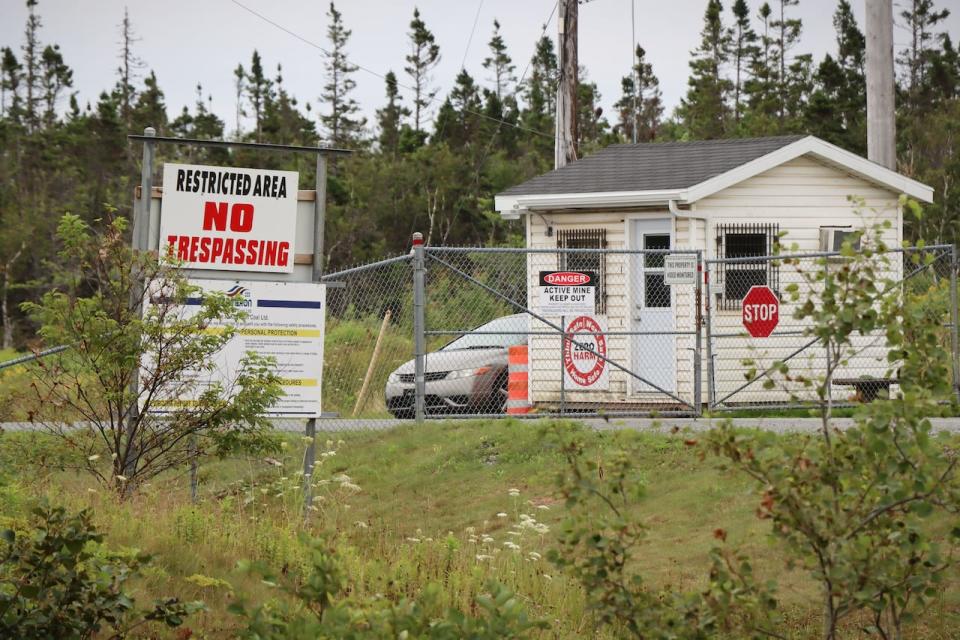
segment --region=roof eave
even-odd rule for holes
[[[514,218],[529,211],[590,208],[627,208],[633,206],[667,205],[671,199],[681,203],[687,203],[687,189],[675,189],[671,190],[643,191],[602,192],[555,194],[499,195],[495,196],[495,208],[504,218]]]

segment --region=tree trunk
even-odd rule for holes
[[[26,242],[24,240],[19,248],[4,266],[3,273],[2,296],[0,296],[0,314],[2,314],[3,331],[2,344],[3,349],[13,349],[13,322],[9,310],[9,302],[10,272],[14,264],[19,258],[26,246]]]

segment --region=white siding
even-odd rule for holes
[[[897,194],[809,158],[798,158],[695,203],[692,213],[710,219],[706,221],[681,215],[673,223],[674,249],[703,249],[706,258],[716,257],[717,225],[733,223],[779,223],[785,249],[796,243],[798,252],[818,252],[821,226],[851,226],[858,229],[888,220],[893,227],[883,235],[889,246],[899,246],[902,239],[902,223]],[[713,351],[718,400],[745,383],[743,359],[753,358],[761,371],[777,360],[782,360],[810,340],[800,335],[782,335],[759,340],[744,337],[740,310],[721,311],[713,308]],[[629,219],[637,217],[672,217],[668,211],[643,213],[578,211],[530,214],[527,229],[529,248],[556,248],[557,230],[606,228],[609,249],[629,248]],[[560,338],[552,336],[532,336],[530,342],[530,396],[534,402],[553,403],[559,401],[561,373]],[[626,255],[611,254],[606,257],[607,315],[610,331],[631,331],[630,307],[634,284],[630,280],[630,261]],[[609,392],[567,392],[567,401],[614,404],[636,402],[674,402],[661,394],[636,394],[631,376],[612,368]],[[867,375],[881,377],[887,373],[883,341],[868,337],[856,339],[862,349],[837,375],[852,377]],[[684,398],[693,398],[693,336],[676,336],[677,394]],[[677,331],[693,331],[695,324],[695,287],[673,287]],[[759,382],[731,398],[729,402],[782,402],[790,399],[784,390],[764,390]],[[814,376],[822,374],[823,353],[808,348],[790,360],[793,372]],[[528,285],[534,292],[539,271],[558,268],[556,253],[542,253],[528,256]],[[630,369],[631,351],[628,336],[609,336],[609,358]],[[792,319],[792,305],[782,304],[778,332],[801,332],[804,324]],[[781,289],[799,277],[791,266],[780,267]],[[702,402],[707,402],[708,365],[704,332]],[[852,196],[865,200],[859,215],[847,197]],[[533,331],[550,330],[535,320],[531,326]],[[843,388],[836,388],[838,399],[850,394]],[[895,263],[892,276],[901,273],[900,263]],[[547,225],[554,227],[552,236],[546,236]],[[722,290],[715,281],[713,293]]]
[[[808,158],[798,158],[696,203],[696,212],[708,214],[710,221],[706,249],[711,258],[717,251],[716,237],[718,225],[733,223],[778,223],[781,232],[787,232],[782,241],[785,251],[792,252],[794,243],[799,253],[820,251],[819,236],[821,226],[851,226],[857,230],[888,220],[893,227],[884,233],[884,240],[891,246],[899,246],[902,238],[902,228],[897,194]],[[759,371],[763,371],[776,361],[785,359],[811,340],[807,336],[782,334],[802,332],[807,323],[793,319],[794,306],[782,300],[779,325],[773,337],[757,339],[746,337],[743,331],[740,310],[717,310],[716,293],[722,291],[723,283],[718,273],[713,273],[713,351],[718,401],[745,383],[745,358],[754,360]],[[867,337],[854,340],[859,350],[837,374],[841,377],[884,376],[887,372],[883,338]],[[788,361],[792,375],[822,376],[825,359],[823,350],[810,347]],[[791,393],[782,388],[767,390],[758,382],[728,399],[730,403],[788,402]],[[779,269],[781,291],[791,282],[800,283],[802,279],[795,266],[785,265]],[[813,391],[796,382],[785,387],[805,398],[812,397]],[[864,205],[859,214],[849,200],[850,196],[864,199]],[[838,400],[850,394],[850,388],[837,387],[833,391]],[[801,266],[806,269],[819,268],[815,260],[807,259]],[[900,274],[900,263],[896,258],[891,275]]]

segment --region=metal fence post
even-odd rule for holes
[[[958,401],[960,401],[960,367],[960,342],[958,342],[958,316],[960,316],[960,311],[958,311],[958,284],[957,280],[958,264],[958,253],[956,245],[951,245],[950,281],[951,309],[951,337],[952,359],[952,372],[954,391]]]
[[[135,253],[148,250],[152,198],[153,170],[155,151],[155,142],[144,139],[141,172],[140,204],[133,209],[133,228],[131,234],[131,246]],[[134,364],[129,386],[131,397],[131,406],[127,408],[127,418],[124,426],[128,440],[135,438],[135,430],[140,418],[139,411],[139,376],[140,362],[139,357]],[[141,273],[135,273],[136,280],[131,293],[131,303],[135,310],[140,307],[144,284]],[[137,446],[128,445],[132,455],[128,456],[124,471],[125,477],[133,477],[138,457]],[[148,137],[155,137],[156,131],[151,127],[146,127],[143,134]]]
[[[694,412],[697,417],[702,416],[702,325],[703,321],[702,308],[702,300],[703,292],[702,288],[703,256],[701,251],[697,251],[696,257],[697,261],[695,293],[695,338],[693,371],[694,369]]]
[[[566,408],[566,404],[565,365],[564,356],[566,345],[566,316],[561,316],[560,325],[562,331],[560,335],[561,338],[560,343],[561,346],[560,351],[560,413],[564,415]]]
[[[413,234],[413,276],[414,336],[415,382],[415,415],[418,425],[424,422],[425,398],[425,263],[423,235],[418,232]]]
[[[703,280],[705,285],[706,291],[704,302],[706,329],[706,348],[707,370],[707,393],[708,409],[714,409],[716,398],[716,388],[713,345],[712,292],[712,284],[710,276],[710,263],[707,259],[704,263]]]
[[[313,229],[314,242],[312,264],[312,282],[320,282],[323,275],[326,188],[327,166],[327,158],[320,152],[316,157],[315,190],[314,222]],[[303,484],[304,503],[303,508],[305,521],[309,516],[312,503],[312,476],[315,464],[316,418],[308,418],[305,427],[305,436],[309,441],[304,455]]]

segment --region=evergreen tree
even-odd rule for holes
[[[388,71],[385,77],[385,85],[387,101],[386,105],[377,111],[377,122],[379,130],[379,142],[380,150],[391,154],[395,156],[399,150],[401,129],[404,125],[403,118],[410,116],[410,110],[401,104],[402,98],[399,93],[396,76],[393,71]]]
[[[577,99],[578,137],[576,149],[580,149],[583,155],[587,155],[591,149],[597,149],[607,145],[612,141],[608,136],[609,130],[609,124],[606,119],[602,117],[603,110],[600,103],[602,97],[595,82],[589,82],[586,68],[580,67],[577,72],[579,81]]]
[[[305,117],[299,110],[297,100],[287,92],[283,82],[282,65],[277,64],[277,74],[273,81],[273,98],[266,103],[264,114],[263,131],[266,138],[271,141],[286,144],[304,145],[314,143],[316,136],[316,130],[311,120]]]
[[[732,84],[721,73],[722,65],[728,61],[730,38],[722,23],[722,5],[720,0],[708,0],[704,18],[704,27],[701,33],[702,39],[699,48],[690,54],[694,57],[689,64],[692,72],[688,82],[689,88],[686,96],[681,102],[680,113],[685,126],[690,136],[695,139],[711,139],[723,137],[726,131],[727,104],[726,100]]]
[[[11,48],[5,46],[0,52],[0,117],[7,117],[15,122],[19,122],[21,107],[20,83],[22,75],[22,66]]]
[[[537,41],[534,54],[531,58],[529,76],[523,84],[523,95],[525,106],[521,119],[523,126],[532,130],[546,132],[553,136],[558,75],[558,61],[551,38],[544,36]],[[538,136],[530,141],[538,150],[548,154],[552,158],[553,141]]]
[[[346,46],[352,32],[343,25],[342,15],[331,1],[328,13],[330,20],[327,33],[330,44],[330,49],[324,52],[327,80],[320,99],[329,107],[329,112],[320,116],[320,120],[327,133],[327,138],[333,146],[344,147],[355,145],[365,124],[365,119],[358,117],[359,105],[350,95],[356,84],[351,76],[358,68],[347,59]]]
[[[41,86],[43,93],[43,101],[45,105],[44,120],[45,127],[51,127],[56,119],[56,107],[62,91],[73,86],[73,72],[64,62],[59,45],[46,45],[41,57]]]
[[[746,0],[735,0],[732,10],[735,19],[731,32],[731,53],[734,69],[733,94],[734,119],[739,127],[743,110],[742,100],[749,62],[756,54],[757,44],[757,36],[751,26],[749,10]]]
[[[506,45],[500,33],[500,23],[494,19],[494,29],[492,37],[488,44],[491,52],[490,56],[484,59],[483,64],[484,68],[492,71],[496,97],[502,102],[507,92],[509,84],[516,81],[514,73],[515,67],[512,63],[512,59],[507,53]]]
[[[235,138],[239,140],[242,136],[242,119],[246,114],[243,108],[243,98],[245,91],[246,73],[242,64],[238,64],[233,73],[234,81],[235,119]]]
[[[137,72],[144,67],[144,63],[133,53],[133,44],[138,40],[135,36],[126,6],[122,22],[119,27],[121,36],[120,65],[117,70],[118,75],[117,90],[120,100],[120,108],[121,118],[129,129],[132,124],[132,113],[136,92],[133,84]]]
[[[249,102],[252,108],[255,122],[254,140],[258,142],[262,141],[262,126],[266,106],[272,99],[272,83],[265,75],[262,65],[261,58],[257,50],[253,51],[251,62],[251,66],[246,78],[246,88]]]
[[[785,130],[787,125],[786,121],[789,110],[790,93],[797,90],[791,88],[791,77],[800,82],[800,77],[798,73],[803,68],[788,69],[789,52],[799,41],[802,31],[802,20],[787,17],[787,9],[798,5],[800,0],[778,0],[779,16],[769,24],[776,34],[776,59],[778,67],[777,82],[777,93],[779,101],[778,112],[781,132]]]
[[[837,40],[836,60],[828,53],[819,66],[815,75],[815,88],[806,110],[806,128],[810,132],[847,149],[862,154],[866,151],[865,56],[865,39],[856,22],[849,0],[839,0],[833,19]]]
[[[929,106],[924,95],[925,83],[931,57],[931,44],[935,37],[934,28],[951,14],[948,9],[935,10],[933,0],[907,0],[907,7],[900,14],[910,35],[909,46],[898,55],[898,61],[904,69],[906,107],[914,111]]]
[[[633,140],[633,132],[636,125],[638,142],[651,142],[656,136],[664,109],[658,79],[653,72],[651,63],[646,62],[644,48],[638,44],[635,52],[636,60],[630,76],[623,77],[621,81],[622,96],[614,106],[618,111],[618,123],[615,130],[627,141]]]
[[[765,1],[758,10],[758,18],[762,25],[762,31],[759,37],[759,44],[753,51],[749,63],[749,78],[744,85],[747,106],[743,118],[742,129],[745,134],[755,136],[771,135],[779,131],[779,98],[778,93],[779,75],[775,61],[775,39],[771,33],[772,9]]]
[[[148,126],[154,127],[160,135],[164,135],[167,127],[167,115],[163,92],[159,86],[155,72],[151,70],[144,80],[144,87],[139,93],[132,111],[132,130],[139,132]]]
[[[434,137],[435,142],[446,142],[451,149],[459,149],[470,145],[475,142],[479,132],[477,115],[483,107],[478,88],[473,78],[465,69],[461,69],[456,78],[453,88],[441,107],[437,116],[435,126],[437,133]]]
[[[24,119],[28,132],[32,132],[39,126],[40,118],[39,114],[41,97],[40,79],[41,75],[40,68],[41,63],[42,47],[39,37],[39,32],[41,25],[41,20],[36,11],[37,0],[27,0],[28,18],[25,33],[25,41],[22,48],[23,54],[23,82],[25,93],[23,105],[24,109]]]
[[[404,69],[413,82],[414,96],[414,130],[417,134],[421,134],[423,121],[426,115],[426,109],[436,94],[436,90],[430,88],[430,70],[438,64],[440,57],[440,50],[433,34],[426,26],[420,16],[419,10],[415,8],[408,35],[411,43],[411,52],[405,58],[408,64]]]

